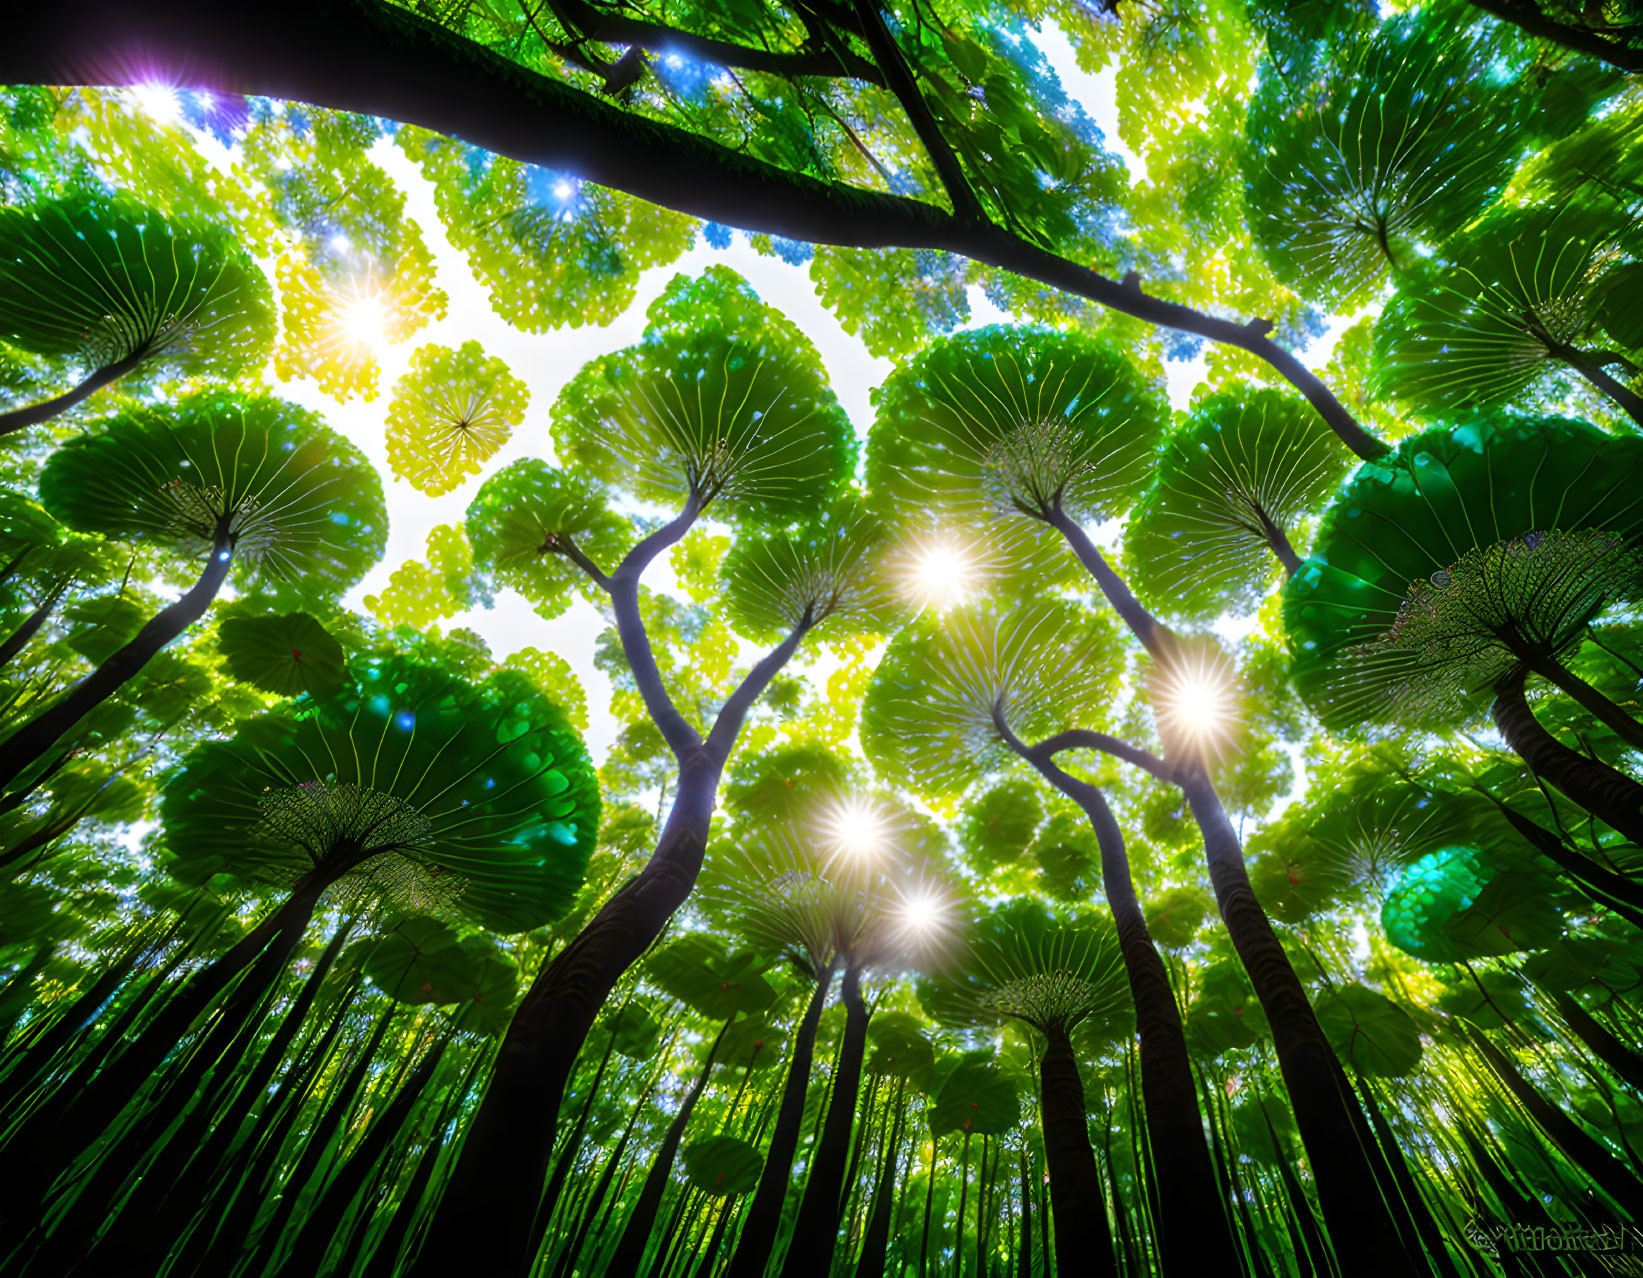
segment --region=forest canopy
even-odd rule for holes
[[[1634,0],[722,0],[93,0],[77,5],[14,4],[0,53],[0,1270],[21,1275],[961,1278],[1507,1278],[1640,1272],[1643,1230],[1643,7]]]

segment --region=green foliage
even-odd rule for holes
[[[990,603],[967,606],[903,630],[885,651],[862,704],[862,741],[865,752],[882,774],[906,779],[928,797],[952,799],[1008,756],[993,718],[995,705],[1017,737],[1031,744],[1069,727],[1099,727],[1123,663],[1112,624],[1105,614],[1051,601],[1008,606]]]
[[[314,617],[305,613],[261,614],[226,617],[218,626],[218,645],[231,676],[279,696],[293,697],[306,693],[320,695],[336,689],[344,680],[344,652],[342,646]]]
[[[8,300],[0,321],[0,337],[32,353],[75,357],[91,371],[131,362],[182,377],[202,375],[231,379],[260,368],[272,344],[274,318],[269,288],[260,270],[224,229],[166,216],[125,197],[76,194],[27,208],[0,211],[0,291]]]
[[[642,343],[592,361],[565,387],[553,408],[554,445],[565,462],[643,499],[677,505],[688,498],[722,507],[730,517],[780,524],[809,514],[836,489],[853,462],[853,432],[828,383],[820,358],[809,339],[776,310],[761,303],[746,282],[726,268],[712,267],[699,278],[677,277],[647,312],[649,322]]]
[[[971,1136],[998,1135],[1014,1128],[1020,1121],[1019,1090],[1014,1079],[994,1062],[984,1059],[963,1059],[942,1083],[929,1112],[929,1125],[933,1136],[954,1132]]]
[[[690,1182],[694,1187],[713,1197],[729,1197],[751,1192],[758,1183],[764,1160],[750,1144],[733,1136],[717,1135],[695,1141],[683,1149],[683,1159]]]
[[[591,853],[599,808],[593,773],[581,744],[555,707],[518,676],[503,671],[478,686],[403,657],[366,657],[354,665],[355,685],[304,709],[285,709],[244,721],[230,740],[199,745],[164,790],[162,816],[176,871],[196,883],[225,871],[279,883],[339,882],[346,897],[389,900],[404,908],[453,910],[499,932],[520,932],[539,926],[569,907]]]
[[[1348,469],[1349,454],[1309,405],[1289,394],[1243,385],[1225,389],[1196,403],[1188,419],[1166,437],[1151,481],[1126,524],[1126,561],[1131,567],[1127,578],[1147,604],[1168,614],[1208,619],[1224,611],[1249,612],[1266,592],[1278,566],[1274,546],[1280,538],[1292,543],[1307,516],[1315,513]]]
[[[1083,520],[1116,515],[1128,506],[1143,481],[1165,412],[1157,391],[1116,346],[1082,334],[993,325],[936,342],[898,368],[875,394],[876,419],[868,450],[867,480],[910,523],[928,506],[966,525],[1025,516],[1040,518],[1061,507]]]
[[[1407,953],[1432,961],[1461,961],[1547,947],[1561,936],[1564,924],[1551,876],[1524,865],[1506,864],[1471,847],[1450,847],[1427,854],[1407,867],[1387,895],[1380,916],[1389,940]]]
[[[1346,312],[1367,300],[1388,269],[1410,265],[1421,246],[1441,244],[1474,218],[1508,179],[1532,122],[1556,137],[1546,98],[1482,25],[1434,5],[1389,19],[1363,39],[1333,39],[1310,47],[1286,72],[1270,66],[1249,107],[1244,167],[1250,230],[1277,277],[1304,295]]]
[[[1472,420],[1451,429],[1436,428],[1405,441],[1390,459],[1360,467],[1325,516],[1310,558],[1289,581],[1284,596],[1284,622],[1296,654],[1294,677],[1301,693],[1330,728],[1370,723],[1439,724],[1460,718],[1509,671],[1522,667],[1514,644],[1550,653],[1567,652],[1602,608],[1636,588],[1635,548],[1643,516],[1632,495],[1643,459],[1643,441],[1607,436],[1590,425],[1562,419]]]
[[[505,443],[523,418],[530,396],[524,383],[511,375],[502,359],[487,358],[478,342],[469,341],[457,351],[430,344],[417,349],[408,372],[396,383],[388,414],[388,459],[395,473],[429,496],[441,496],[480,472],[484,463]]]
[[[1360,983],[1355,982],[1328,990],[1314,1004],[1320,1025],[1344,1065],[1367,1077],[1401,1077],[1415,1071],[1423,1053],[1418,1027],[1409,1015],[1389,999]]]
[[[466,525],[476,567],[496,585],[520,590],[545,617],[557,616],[570,605],[572,589],[587,589],[591,585],[584,571],[566,555],[563,545],[567,542],[604,572],[612,572],[634,540],[631,524],[607,508],[604,488],[581,473],[556,470],[536,458],[513,463],[487,480],[468,509]]]
[[[305,410],[279,400],[206,392],[185,398],[169,409],[128,413],[108,421],[95,432],[74,437],[53,453],[40,479],[40,502],[70,529],[159,546],[190,559],[203,555],[224,535],[230,542],[236,585],[262,590],[272,607],[296,608],[336,599],[357,582],[384,551],[387,521],[379,477],[357,448]]]
[[[949,968],[919,987],[920,1002],[933,1017],[946,1024],[990,1024],[1013,1018],[1041,1030],[1054,1026],[1065,1032],[1086,1018],[1104,1020],[1127,1001],[1129,992],[1114,928],[1106,916],[1082,911],[1060,916],[1029,897],[999,906],[971,923],[962,954]]]

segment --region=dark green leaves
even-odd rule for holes
[[[1296,685],[1328,727],[1365,723],[1449,723],[1490,694],[1501,676],[1520,667],[1522,649],[1564,652],[1603,607],[1637,589],[1636,547],[1643,520],[1635,492],[1643,472],[1643,440],[1611,437],[1584,423],[1557,419],[1474,420],[1407,439],[1388,461],[1362,466],[1326,515],[1312,553],[1285,588],[1284,619],[1294,651]]]
[[[960,1061],[941,1086],[929,1114],[931,1132],[935,1137],[954,1131],[972,1136],[997,1135],[1015,1128],[1020,1118],[1019,1094],[1015,1081],[994,1063],[986,1060],[966,1059]]]
[[[236,616],[225,618],[218,627],[218,644],[231,676],[279,696],[293,697],[306,693],[322,694],[339,686],[344,680],[344,654],[341,645],[315,618],[303,612],[282,615]]]
[[[355,664],[353,685],[300,711],[285,710],[243,722],[232,739],[197,746],[165,790],[162,807],[167,844],[193,881],[224,871],[290,884],[312,873],[366,899],[382,896],[406,908],[454,910],[494,930],[512,933],[538,927],[570,907],[594,842],[599,805],[593,772],[580,742],[558,711],[521,676],[503,670],[477,685],[403,657],[368,657]]]
[[[94,370],[127,361],[231,379],[262,364],[272,344],[274,319],[268,282],[227,231],[166,217],[127,198],[82,194],[23,209],[0,210],[0,294],[7,302],[0,314],[0,338],[40,354],[73,356]]]
[[[746,1142],[728,1135],[718,1135],[696,1141],[683,1150],[683,1161],[691,1184],[710,1196],[728,1197],[748,1193],[758,1184],[764,1160],[757,1151]]]
[[[170,408],[124,415],[67,442],[52,455],[40,480],[41,503],[70,528],[153,544],[192,558],[207,552],[224,533],[231,539],[236,585],[260,589],[277,608],[334,600],[354,585],[382,554],[388,533],[380,479],[359,450],[307,411],[280,400],[206,392],[185,398]]]
[[[1411,1073],[1420,1061],[1422,1050],[1418,1029],[1412,1018],[1392,1001],[1361,983],[1353,982],[1329,989],[1313,1004],[1321,1027],[1343,1064],[1367,1077],[1398,1077]]]

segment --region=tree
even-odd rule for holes
[[[265,361],[272,341],[273,314],[267,282],[255,264],[224,230],[172,220],[129,199],[79,194],[0,214],[0,285],[9,299],[0,337],[30,353],[78,360],[88,371],[74,387],[55,398],[0,414],[0,435],[21,430],[53,418],[140,369],[149,377],[161,372],[183,377],[201,375],[232,380]]]
[[[281,401],[208,392],[180,403],[174,413],[120,417],[56,451],[41,478],[42,501],[73,529],[158,544],[205,563],[195,584],[100,662],[93,672],[0,744],[0,784],[11,784],[91,711],[202,616],[233,571],[242,583],[263,586],[274,604],[336,599],[382,554],[387,532],[379,479],[352,445],[323,426],[315,417]]]

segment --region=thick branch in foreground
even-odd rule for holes
[[[1643,72],[1643,50],[1631,48],[1588,28],[1562,23],[1546,15],[1534,0],[1470,0],[1475,7],[1516,26],[1531,35],[1601,60],[1622,70],[1636,73]]]
[[[863,248],[940,248],[1022,275],[1142,320],[1245,350],[1265,362],[1307,398],[1354,453],[1369,460],[1388,452],[1296,357],[1252,327],[1143,294],[987,223],[971,224],[927,203],[788,172],[674,126],[638,117],[586,93],[523,68],[406,10],[367,0],[249,0],[229,6],[210,0],[90,0],[74,6],[25,0],[14,4],[6,40],[0,43],[0,82],[18,84],[134,84],[159,76],[193,87],[301,101],[415,124],[525,162],[574,173],[584,179],[709,221],[821,244]]]
[[[675,53],[726,67],[788,77],[845,77],[879,85],[882,81],[876,65],[844,48],[832,49],[808,45],[789,51],[765,49],[701,36],[605,10],[586,0],[548,0],[547,7],[565,27],[592,41],[640,48],[656,54]],[[530,0],[521,5],[532,18]]]

